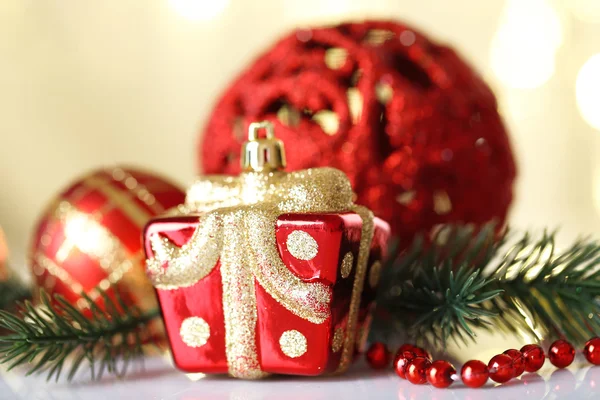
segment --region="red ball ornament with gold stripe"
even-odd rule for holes
[[[103,302],[97,288],[104,290],[113,298],[115,289],[126,304],[135,305],[145,311],[157,307],[153,287],[146,277],[143,266],[145,257],[143,252],[141,238],[143,227],[151,218],[183,202],[185,195],[181,189],[172,183],[151,173],[123,167],[94,171],[75,182],[50,202],[36,226],[32,240],[30,258],[35,283],[50,294],[60,294],[76,307],[85,308],[86,302],[80,294],[86,293],[101,307]]]

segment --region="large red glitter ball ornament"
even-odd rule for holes
[[[325,165],[337,168],[348,174],[357,196],[357,203],[364,204],[390,223],[394,234],[408,242],[417,231],[426,231],[440,223],[457,222],[483,223],[496,218],[501,223],[505,217],[512,198],[512,188],[516,170],[508,136],[498,111],[495,96],[481,78],[454,50],[436,43],[406,24],[387,21],[368,21],[296,31],[283,38],[247,68],[230,86],[216,105],[204,130],[200,151],[201,164],[205,173],[235,174],[240,171],[238,150],[244,139],[248,124],[258,120],[271,120],[288,150],[288,171]]]
[[[575,355],[575,349],[570,343],[565,340],[557,340],[551,344],[548,353],[548,358],[551,363],[558,368],[565,368],[569,366],[574,361]]]
[[[86,293],[102,308],[103,300],[96,288],[105,290],[109,297],[113,297],[115,289],[125,304],[138,306],[142,311],[157,308],[154,290],[145,273],[144,265],[145,259],[141,241],[143,227],[151,218],[160,214],[166,210],[184,202],[185,194],[180,188],[154,174],[133,169],[116,167],[94,171],[78,180],[55,197],[49,204],[38,223],[33,236],[30,259],[36,284],[52,295],[59,294],[78,307],[85,308],[87,303],[80,294]]]
[[[528,372],[535,372],[539,370],[543,365],[545,361],[545,355],[543,350],[540,346],[533,344],[524,345],[520,350],[523,355],[525,362],[525,370]]]
[[[595,337],[586,342],[584,348],[583,353],[585,357],[591,364],[596,365],[600,365],[600,337]]]

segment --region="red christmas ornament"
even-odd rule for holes
[[[525,362],[525,370],[528,372],[535,372],[539,370],[543,365],[545,361],[545,355],[543,349],[539,346],[534,344],[530,344],[522,347],[520,351],[523,355]]]
[[[366,358],[369,365],[374,369],[382,369],[387,367],[390,362],[391,354],[387,348],[386,345],[380,342],[374,342],[369,348],[366,353]]]
[[[141,241],[143,227],[153,217],[183,202],[185,196],[182,190],[168,181],[151,173],[123,167],[116,167],[111,169],[97,170],[78,180],[52,200],[37,225],[32,242],[30,259],[36,284],[51,294],[60,294],[73,304],[84,308],[86,304],[80,293],[87,293],[99,306],[103,304],[102,298],[96,288],[104,289],[110,297],[116,289],[125,303],[135,305],[144,310],[155,309],[157,305],[154,290],[144,271],[144,256]]]
[[[488,364],[489,376],[494,381],[499,383],[503,383],[508,381],[515,376],[515,370],[513,366],[513,362],[512,358],[508,355],[504,354],[500,354],[493,357]]]
[[[558,368],[565,368],[569,366],[573,361],[575,357],[575,350],[573,346],[568,342],[564,340],[557,340],[551,344],[548,353],[548,358],[552,364]]]
[[[586,342],[584,348],[583,353],[585,357],[591,364],[596,365],[600,365],[600,337],[595,337]]]
[[[487,382],[489,374],[488,367],[482,362],[478,360],[470,360],[463,365],[461,372],[461,377],[464,384],[472,388],[477,388],[483,386]]]
[[[409,350],[400,351],[404,348],[408,348],[407,345],[402,345],[393,360],[393,367],[397,375],[402,379],[406,379],[406,367],[409,362],[416,357],[415,353]]]
[[[446,388],[450,386],[453,382],[453,376],[456,372],[455,368],[449,362],[442,360],[437,360],[432,363],[428,370],[426,376],[427,380],[431,385],[437,388]]]
[[[285,164],[283,143],[276,138],[271,124],[264,122],[252,124],[243,150],[245,171],[238,176],[210,176],[200,178],[188,191],[185,205],[174,215],[154,219],[147,225],[144,236],[147,257],[146,270],[157,291],[175,363],[181,369],[189,372],[226,373],[238,378],[255,379],[271,374],[319,375],[345,372],[355,357],[357,350],[366,339],[389,234],[389,226],[365,208],[354,203],[349,179],[339,170],[324,168],[286,173],[282,170]],[[383,343],[374,343],[367,353],[368,362],[374,369],[389,366],[392,356]],[[258,137],[266,129],[266,138]]]
[[[405,371],[406,379],[410,382],[414,384],[423,384],[427,382],[427,371],[431,365],[431,361],[424,357],[414,357],[407,365]]]
[[[525,370],[525,360],[522,353],[518,350],[514,349],[508,349],[503,354],[510,356],[513,362],[514,373],[514,377],[518,377],[522,375]]]
[[[366,205],[379,216],[391,222],[392,233],[409,242],[416,232],[426,231],[438,224],[458,221],[480,223],[495,219],[503,222],[512,199],[512,188],[516,170],[508,137],[493,93],[476,72],[452,49],[438,44],[408,25],[388,21],[368,21],[293,32],[281,40],[246,69],[225,92],[214,109],[204,130],[200,154],[204,172],[211,174],[235,174],[240,172],[238,150],[249,122],[268,119],[274,123],[279,135],[294,152],[288,155],[288,171],[325,165],[338,168],[347,174],[357,195],[357,203]]]

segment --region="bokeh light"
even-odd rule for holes
[[[64,251],[69,252],[72,247],[75,247],[86,253],[92,254],[96,254],[101,246],[102,240],[102,232],[89,217],[82,214],[77,214],[66,221],[65,230],[66,241],[69,245],[64,248]],[[64,254],[65,259],[69,254]]]
[[[578,74],[575,87],[577,103],[580,112],[585,121],[596,129],[600,130],[600,52],[589,58],[581,68]]]
[[[547,2],[543,0],[509,0],[506,4],[499,28],[492,41],[490,56],[491,67],[500,81],[508,86],[516,88],[533,88],[538,87],[548,81],[554,73],[556,52],[563,42],[563,31],[560,17],[556,10]]]
[[[204,21],[213,19],[223,11],[227,6],[229,0],[168,0],[171,6],[178,14],[187,19],[194,21],[198,21],[202,20]]]
[[[571,12],[575,17],[583,21],[590,22],[600,22],[600,0],[567,0],[563,2],[565,5]]]

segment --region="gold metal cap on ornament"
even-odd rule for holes
[[[248,141],[244,143],[242,148],[241,167],[244,172],[269,172],[284,169],[286,165],[285,152],[283,142],[275,137],[273,124],[268,121],[262,121],[249,124]],[[259,134],[262,129],[266,134],[266,138],[259,138]]]

